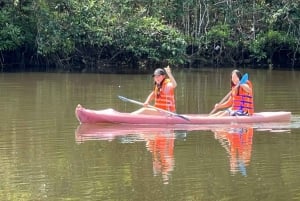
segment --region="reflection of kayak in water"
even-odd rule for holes
[[[105,124],[80,124],[77,128],[75,132],[75,137],[77,142],[82,142],[88,140],[112,140],[119,137],[123,136],[128,136],[132,139],[141,140],[141,135],[149,135],[155,133],[168,133],[174,130],[176,138],[181,138],[186,135],[188,131],[205,131],[220,129],[226,129],[239,128],[240,126],[251,127],[256,128],[254,129],[262,131],[266,130],[272,132],[280,131],[284,129],[289,128],[289,123],[276,123],[256,124],[258,125],[250,124],[235,124],[225,125],[219,124],[205,125],[183,124],[177,124],[171,125],[167,124],[165,125],[161,124],[155,125],[148,124],[144,125],[140,124],[112,124],[109,123]]]
[[[80,143],[91,140],[104,140],[111,141],[116,139],[121,140],[122,143],[129,143],[139,141],[144,141],[147,149],[152,156],[153,172],[154,176],[161,175],[164,183],[168,184],[170,175],[174,168],[175,163],[174,154],[174,145],[175,139],[181,139],[186,137],[186,131],[179,130],[179,126],[177,129],[165,127],[157,127],[125,125],[107,124],[82,124],[77,127],[75,134],[76,140],[79,144]]]
[[[144,125],[135,125],[113,124],[80,124],[77,128],[75,132],[75,138],[77,142],[83,142],[89,140],[112,140],[121,137],[127,137],[136,141],[140,140],[145,141],[145,136],[151,137],[154,133],[163,134],[163,135],[167,133],[174,132],[176,138],[181,138],[186,136],[186,130],[183,130],[182,127],[156,127]]]
[[[243,175],[247,174],[246,169],[250,162],[252,147],[252,137],[254,128],[250,126],[249,130],[252,130],[252,135],[242,135],[249,127],[240,128],[240,125],[185,125],[144,125],[122,124],[80,124],[77,128],[75,134],[76,142],[81,143],[92,140],[102,140],[111,141],[116,140],[122,143],[136,143],[134,142],[144,143],[151,156],[154,176],[161,176],[164,184],[168,184],[170,182],[172,171],[174,170],[175,162],[174,150],[175,146],[175,140],[185,139],[189,131],[211,131],[215,133],[215,137],[227,151],[230,159],[230,171],[234,174],[240,171]],[[288,128],[288,124],[283,123],[281,124],[260,124],[255,128],[270,130],[285,128]]]
[[[113,109],[95,110],[85,108],[80,105],[78,105],[75,110],[75,114],[79,122],[84,123],[113,123],[118,124],[122,123],[131,124],[220,124],[243,123],[251,123],[274,122],[289,122],[291,119],[291,112],[264,112],[256,113],[251,116],[235,116],[213,117],[206,114],[194,114],[172,115],[168,115],[164,114],[160,115],[151,115],[139,114],[125,113],[119,112]]]

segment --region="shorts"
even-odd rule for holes
[[[229,109],[225,110],[229,113],[229,116],[248,116],[250,115],[246,112],[241,110],[236,110],[236,111]]]

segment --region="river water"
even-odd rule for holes
[[[130,75],[120,74],[71,74],[27,73],[0,74],[0,105],[2,113],[0,117],[0,180],[0,200],[148,200],[244,200],[300,200],[300,90],[299,85],[300,71],[294,71],[243,69],[247,73],[254,86],[256,111],[292,111],[292,121],[288,123],[248,126],[231,125],[227,126],[197,126],[192,128],[167,126],[163,127],[108,125],[80,125],[73,112],[77,104],[93,109],[113,108],[119,111],[129,112],[136,110],[140,106],[117,99],[119,95],[143,102],[152,89],[153,81],[151,75],[139,74]],[[213,105],[221,100],[229,91],[229,84],[231,69],[173,70],[178,84],[176,91],[177,113],[208,113],[213,109]]]

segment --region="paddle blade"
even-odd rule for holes
[[[176,114],[178,115],[174,115],[177,116],[187,121],[190,121],[190,119],[184,116],[180,115]]]
[[[245,84],[248,80],[248,75],[249,74],[245,73],[240,81],[239,85],[240,84]]]
[[[118,98],[119,98],[123,101],[126,101],[127,103],[128,99],[124,97],[119,95]]]

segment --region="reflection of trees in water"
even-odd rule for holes
[[[221,130],[215,130],[214,133],[215,133],[215,137],[227,151],[229,155],[230,165],[230,171],[234,174],[239,171],[245,176],[247,175],[246,168],[250,163],[251,158],[252,146],[253,132],[253,128],[229,128],[231,129]]]

